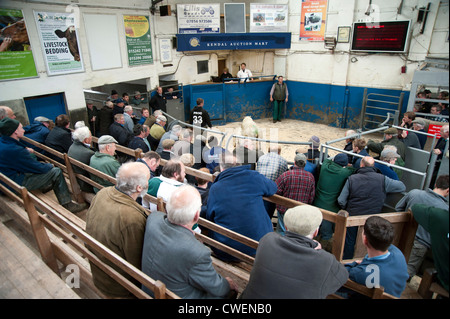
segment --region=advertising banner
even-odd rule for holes
[[[302,0],[301,16],[300,31],[300,40],[319,41],[323,41],[324,39],[326,23],[327,11],[327,0]]]
[[[288,5],[282,4],[250,4],[250,32],[288,32]]]
[[[150,29],[149,18],[148,16],[130,16],[128,15],[123,17],[126,37],[127,50],[128,54],[128,64],[131,66],[135,65],[152,64],[153,62],[153,58]]]
[[[7,80],[23,78],[36,77],[38,76],[30,44],[26,26],[22,11],[21,10],[7,9],[0,8],[0,80]]]
[[[49,76],[80,72],[84,72],[84,67],[81,52],[79,45],[77,30],[76,15],[72,13],[62,13],[38,11],[34,11],[34,14],[39,34],[47,70]]]
[[[177,4],[177,11],[178,33],[182,34],[185,33],[220,33],[220,4]]]

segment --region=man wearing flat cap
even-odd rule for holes
[[[90,160],[90,166],[110,176],[115,178],[120,165],[114,156],[115,154],[117,141],[113,137],[109,135],[102,135],[98,140],[98,147],[99,151],[95,152],[92,156]],[[94,174],[91,174],[91,178],[96,182],[105,187],[113,186],[114,184]],[[96,193],[100,190],[94,187],[94,192]]]
[[[375,153],[380,154],[384,148],[385,145],[393,145],[397,147],[397,151],[403,160],[405,160],[405,156],[406,150],[404,143],[403,143],[397,138],[398,130],[392,127],[387,129],[384,132],[384,138],[382,142],[378,143],[372,140],[369,140],[367,144],[368,149]]]
[[[69,190],[61,170],[49,163],[39,162],[27,149],[25,145],[21,142],[20,138],[24,136],[24,130],[22,125],[19,121],[9,118],[5,118],[0,121],[0,132],[2,136],[0,138],[0,172],[18,184],[30,190],[36,190],[52,188],[56,196],[59,203],[67,209],[75,213],[83,210],[86,206],[85,204],[81,205],[72,202]]]
[[[318,234],[322,218],[322,213],[318,208],[308,205],[301,205],[287,210],[284,217],[286,229],[285,237],[273,232],[267,234],[260,240],[248,285],[242,294],[242,299],[322,299],[338,290],[348,280],[348,273],[343,265],[331,254],[322,249],[319,243],[312,239]]]

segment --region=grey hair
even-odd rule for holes
[[[91,135],[91,133],[88,127],[87,126],[83,126],[78,128],[73,132],[72,136],[75,141],[83,142],[85,139],[90,137]]]
[[[240,163],[237,162],[236,156],[235,156],[227,151],[219,155],[220,164],[219,162],[220,168],[221,170],[225,170],[232,167],[239,166],[240,166]]]
[[[156,122],[159,123],[165,121],[163,122],[167,122],[167,118],[163,115],[159,115],[156,119]]]
[[[134,193],[136,193],[137,186],[141,186],[146,191],[148,187],[148,179],[146,175],[142,173],[142,169],[129,169],[129,166],[141,165],[146,168],[145,164],[134,162],[129,162],[121,165],[118,170],[116,174],[116,181],[117,179],[116,187],[118,190],[130,196]]]
[[[176,125],[173,126],[171,130],[172,132],[172,133],[176,134],[180,132],[182,129],[181,125],[176,124]]]
[[[5,108],[0,106],[0,120],[6,117],[7,117],[6,109]]]
[[[186,225],[193,221],[197,212],[201,209],[202,204],[201,197],[199,193],[193,186],[187,185],[183,185],[176,188],[169,198],[166,205],[167,215],[169,222],[180,225]]]

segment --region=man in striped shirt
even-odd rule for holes
[[[276,194],[301,202],[307,204],[313,204],[315,193],[315,182],[314,177],[311,173],[304,170],[307,160],[305,154],[297,153],[294,159],[294,166],[288,171],[287,171],[277,178],[276,182],[278,187]],[[278,217],[277,232],[284,233],[285,229],[283,219],[284,214],[287,208],[277,204],[277,213]]]

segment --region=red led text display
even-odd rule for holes
[[[409,25],[409,21],[393,21],[391,22],[361,23],[354,23],[352,46],[352,51],[392,52],[405,52],[405,47],[408,36]]]

